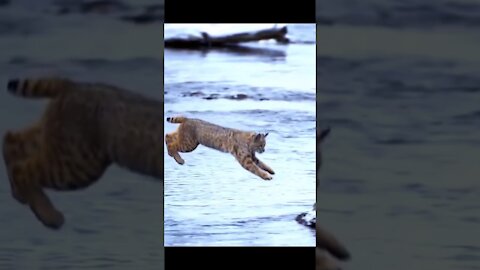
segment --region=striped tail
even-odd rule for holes
[[[182,123],[186,121],[187,119],[187,118],[182,116],[178,116],[176,117],[167,117],[167,121],[171,123]]]
[[[73,83],[67,79],[55,78],[40,78],[38,79],[13,79],[9,80],[7,86],[7,90],[11,93],[15,95],[30,98],[53,98],[58,96],[69,91],[71,91]]]

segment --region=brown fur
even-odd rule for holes
[[[183,117],[170,117],[166,120],[171,123],[180,123],[178,129],[174,132],[165,135],[165,139],[169,155],[173,157],[178,164],[183,165],[184,161],[179,154],[179,152],[191,152],[200,144],[223,152],[230,153],[235,157],[242,167],[265,180],[270,180],[274,171],[255,156],[255,152],[262,153],[264,150],[268,133],[264,134],[243,131],[219,126],[202,120]]]
[[[38,98],[46,97],[51,99],[41,119],[31,126],[19,131],[7,131],[3,139],[3,153],[13,197],[22,204],[27,204],[42,223],[49,228],[60,228],[64,222],[63,214],[55,208],[42,188],[59,190],[76,190],[88,187],[99,179],[112,163],[139,173],[163,180],[163,167],[162,144],[158,141],[163,131],[163,126],[159,121],[163,113],[163,104],[159,101],[149,99],[129,91],[103,84],[75,82],[59,78],[41,78],[39,79],[9,80],[8,91],[19,96]]]

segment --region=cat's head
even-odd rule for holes
[[[259,133],[252,135],[252,141],[250,146],[252,151],[255,152],[262,153],[265,151],[266,139],[268,132],[263,134],[261,133]]]

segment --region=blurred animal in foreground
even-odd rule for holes
[[[163,113],[163,103],[120,88],[105,84],[77,82],[61,78],[40,78],[36,79],[10,80],[7,86],[8,91],[15,95],[27,98],[48,98],[49,102],[43,116],[35,123],[24,129],[15,131],[7,131],[3,138],[3,153],[13,197],[20,203],[28,205],[39,220],[46,226],[53,229],[59,229],[64,223],[64,215],[53,205],[43,188],[67,191],[85,188],[99,180],[109,166],[113,163],[137,173],[163,180],[163,143],[160,139],[163,135],[163,125],[161,121]]]

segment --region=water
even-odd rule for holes
[[[166,49],[165,54],[165,115],[170,116],[180,114],[206,120],[223,126],[260,132],[269,132],[265,153],[257,156],[276,172],[272,181],[264,181],[242,168],[233,156],[200,146],[194,152],[181,154],[186,164],[180,167],[165,151],[165,246],[314,246],[314,231],[297,223],[294,219],[300,213],[311,208],[315,198],[315,56],[315,25],[288,25],[289,35],[297,44],[281,45],[268,42],[252,43],[249,52],[216,50],[205,52]],[[213,33],[249,31],[253,27],[261,29],[274,25],[230,27],[200,25]],[[165,25],[165,37],[194,32],[191,25]],[[178,125],[165,122],[165,132],[172,132]]]
[[[66,223],[59,232],[46,229],[34,216],[28,208],[20,204],[12,198],[2,157],[0,168],[0,269],[161,269],[163,265],[163,183],[132,173],[114,166],[109,169],[99,182],[84,190],[72,192],[48,192],[54,202],[65,215]],[[6,88],[7,80],[13,77],[36,76],[56,74],[79,80],[108,82],[161,100],[162,70],[162,25],[158,23],[140,25],[120,20],[116,12],[81,14],[77,12],[61,15],[55,15],[56,6],[50,1],[12,1],[9,5],[0,7],[0,112],[0,132],[2,136],[9,129],[21,129],[38,120],[46,105],[45,101],[18,98],[7,93]],[[143,7],[148,1],[131,1],[133,12]],[[62,1],[69,4],[73,1]]]
[[[324,146],[321,186],[318,198],[320,223],[331,231],[349,248],[353,257],[351,261],[342,265],[346,269],[480,269],[480,246],[478,241],[480,216],[480,189],[478,164],[480,137],[480,58],[477,52],[480,39],[478,20],[479,1],[425,1],[340,1],[319,3],[317,17],[322,22],[318,27],[317,71],[319,91],[317,96],[320,124],[332,126],[332,131]]]

